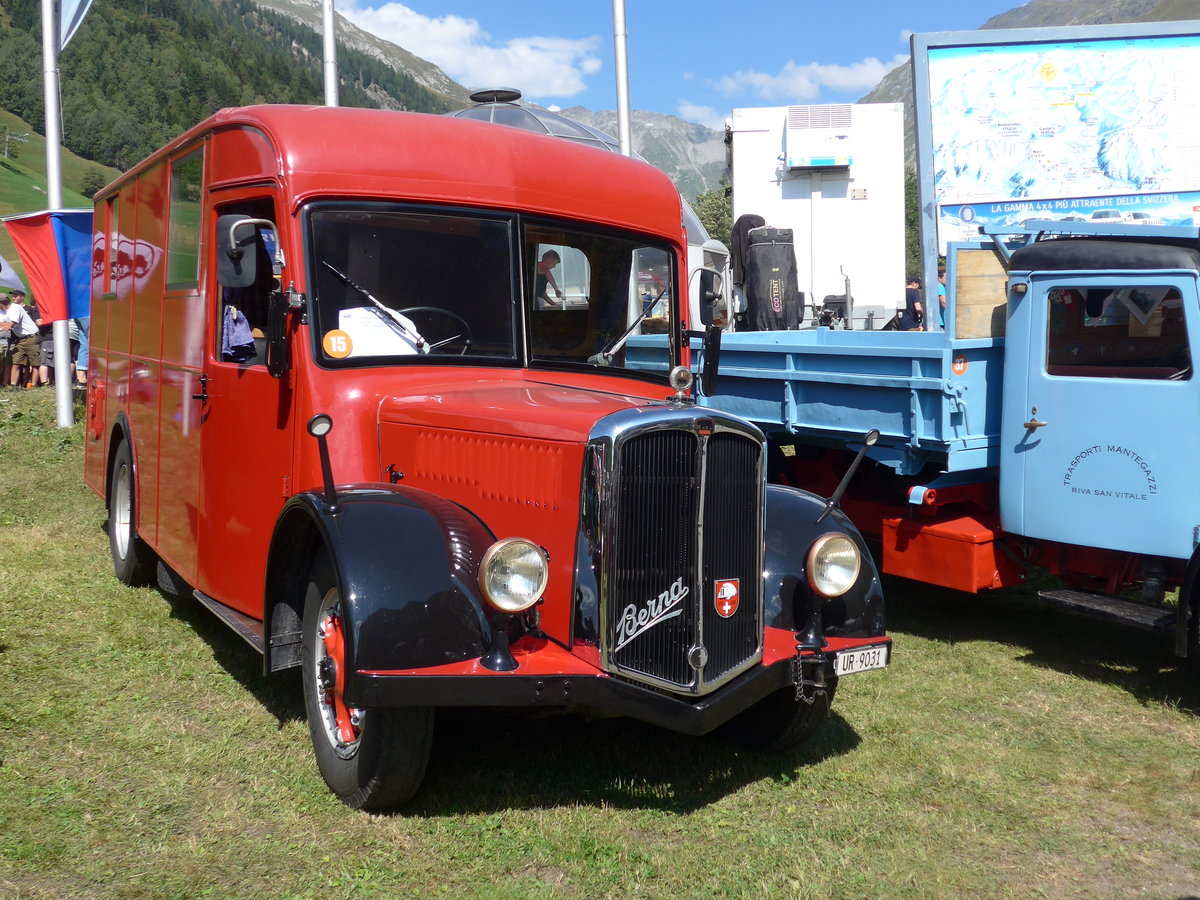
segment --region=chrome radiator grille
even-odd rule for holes
[[[723,429],[710,418],[682,416],[678,427],[641,431],[614,443],[605,532],[607,553],[602,607],[604,652],[607,666],[616,673],[671,689],[702,694],[761,658],[762,489],[762,447],[752,434]]]

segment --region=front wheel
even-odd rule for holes
[[[303,689],[307,719],[318,767],[328,787],[345,803],[353,809],[378,810],[392,809],[409,800],[419,787],[426,769],[432,740],[433,712],[431,708],[355,709],[344,702],[345,671],[343,609],[333,565],[326,550],[322,549],[311,567],[304,607],[302,650]]]
[[[795,688],[790,687],[774,692],[730,721],[725,727],[728,735],[750,749],[772,752],[789,749],[805,742],[828,717],[837,685],[836,679],[830,678],[823,692],[817,693],[810,704],[796,697]]]

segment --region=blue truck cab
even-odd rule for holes
[[[1037,572],[1057,574],[1065,586],[1041,592],[1046,600],[1174,636],[1179,655],[1200,653],[1197,631],[1200,524],[1200,478],[1193,469],[1200,445],[1200,385],[1189,349],[1200,341],[1200,228],[1037,221],[1024,223],[1020,234],[949,245],[945,332],[846,331],[826,329],[725,334],[721,343],[717,387],[703,403],[751,419],[766,431],[773,447],[773,479],[827,495],[869,428],[881,432],[842,500],[843,509],[877,543],[882,571],[970,592],[1018,584]]]

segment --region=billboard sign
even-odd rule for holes
[[[977,238],[980,225],[1017,225],[1028,218],[1130,223],[1200,225],[1200,94],[1193,85],[1200,68],[1200,21],[1140,25],[998,30],[913,36],[913,73],[924,244],[944,252],[946,240]]]

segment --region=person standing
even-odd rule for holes
[[[9,385],[9,372],[11,364],[11,328],[3,328],[3,319],[0,319],[0,388]]]
[[[50,384],[54,363],[53,323],[43,321],[39,308],[34,304],[25,304],[25,309],[38,327],[39,331],[39,356],[38,365],[31,374],[30,382],[31,386],[44,386]],[[14,291],[14,302],[22,302],[23,295],[17,297],[20,291]]]
[[[939,304],[939,325],[944,331],[945,327],[946,289],[946,268],[939,265],[937,277],[938,285],[937,291]]]
[[[6,294],[0,294],[0,329],[9,332],[11,355],[10,370],[10,385],[14,388],[22,387],[21,368],[28,365],[32,378],[36,378],[36,371],[41,359],[38,326],[20,302],[13,302],[17,297],[24,298],[24,292],[19,290]]]
[[[924,316],[923,306],[920,297],[921,278],[915,274],[910,274],[907,279],[905,293],[905,306],[900,316],[898,330],[906,331],[921,330]]]
[[[555,250],[547,250],[537,265],[537,271],[535,279],[535,296],[538,309],[545,309],[556,308],[563,304],[563,296],[552,270],[560,263],[560,256]],[[548,291],[551,286],[558,296],[558,304],[549,298]]]
[[[86,386],[89,361],[90,337],[90,316],[84,316],[74,320],[77,327],[78,337],[78,351],[75,358],[75,384],[81,387]]]

